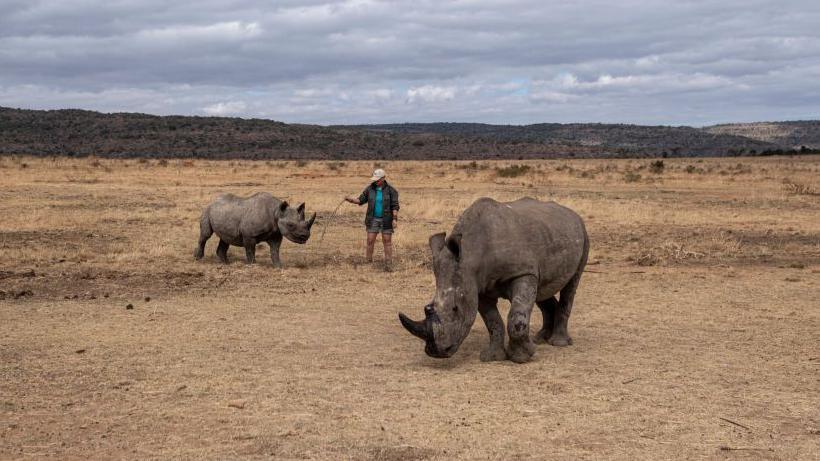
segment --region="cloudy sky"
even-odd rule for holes
[[[308,0],[0,0],[0,106],[46,109],[67,108],[171,114],[240,116],[319,124],[456,121],[515,124],[545,122],[610,122],[703,125],[722,122],[820,118],[820,0],[724,0],[716,1],[592,0],[330,1]]]

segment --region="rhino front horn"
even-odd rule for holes
[[[417,337],[426,341],[429,337],[427,329],[425,323],[412,320],[403,314],[399,312],[399,318],[402,325],[412,334]]]
[[[312,226],[314,223],[316,217],[316,213],[314,212],[309,220],[307,224],[309,226],[307,227],[312,227]]]

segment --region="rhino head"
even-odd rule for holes
[[[399,318],[403,326],[412,334],[426,341],[425,351],[429,356],[437,358],[447,358],[455,353],[469,332],[476,318],[478,299],[478,294],[474,278],[462,267],[460,236],[447,238],[444,232],[432,236],[429,241],[432,254],[433,267],[436,283],[436,292],[434,298],[424,309],[424,321],[415,321],[400,313]]]
[[[303,203],[296,208],[290,207],[287,201],[283,201],[279,207],[277,226],[282,235],[292,242],[300,244],[306,243],[310,236],[310,231],[316,216],[314,212],[308,221],[305,218],[305,204]]]

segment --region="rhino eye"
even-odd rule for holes
[[[458,312],[459,308],[458,309],[458,305],[454,305],[452,310],[454,311],[452,312]]]

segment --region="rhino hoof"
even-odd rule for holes
[[[567,346],[572,345],[572,339],[568,336],[552,335],[548,341],[550,345],[558,347],[563,347]]]
[[[516,363],[525,363],[531,361],[533,355],[527,351],[523,349],[517,349],[509,351],[508,356],[509,360]]]
[[[505,350],[502,348],[493,347],[489,347],[481,351],[480,355],[480,359],[482,362],[501,361],[506,360],[507,356]]]
[[[548,339],[551,335],[551,332],[541,330],[532,338],[533,342],[537,344],[543,344],[548,343]]]

